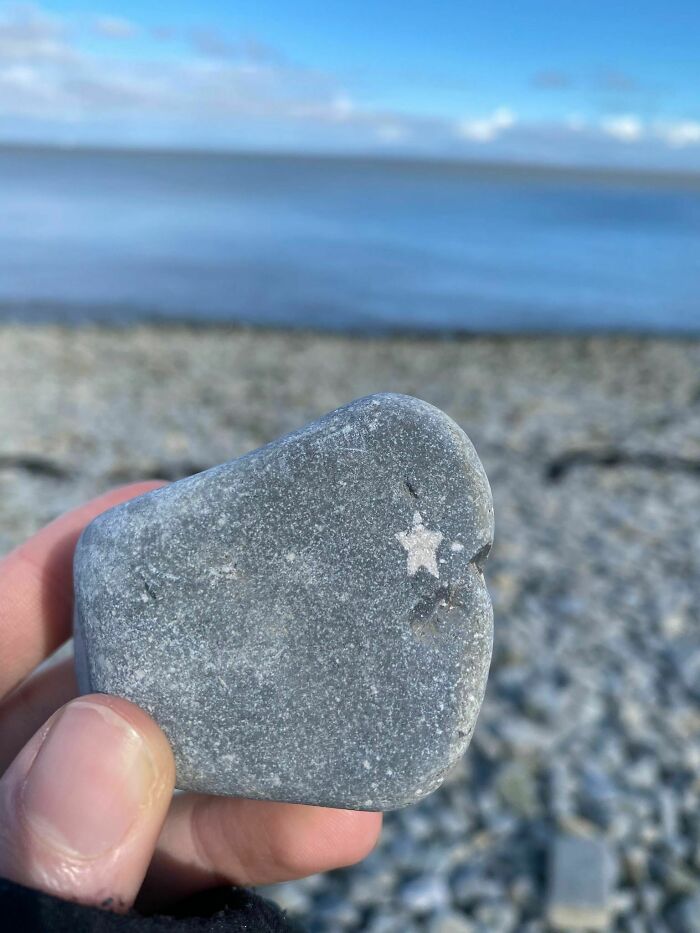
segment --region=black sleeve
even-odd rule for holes
[[[205,933],[297,933],[302,933],[302,928],[288,920],[277,906],[246,889],[224,888],[209,891],[183,902],[169,916],[161,915],[144,916],[134,911],[124,914],[119,914],[62,900],[0,878],[0,929],[25,933]]]

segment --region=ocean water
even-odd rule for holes
[[[320,158],[0,149],[0,320],[130,323],[141,320],[227,321],[359,331],[498,332],[632,330],[667,333],[700,332],[700,176],[683,178],[540,171],[459,165]]]

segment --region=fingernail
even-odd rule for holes
[[[66,707],[54,721],[31,766],[22,789],[21,804],[24,817],[30,827],[46,844],[86,859],[95,858],[108,852],[120,844],[138,818],[140,811],[149,803],[156,780],[156,770],[147,746],[138,731],[108,706],[79,699]]]

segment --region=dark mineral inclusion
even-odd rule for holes
[[[114,693],[135,702],[154,716],[173,744],[178,787],[211,793],[371,810],[401,808],[434,790],[469,743],[485,689],[492,644],[492,610],[481,567],[493,540],[493,507],[488,481],[472,444],[458,426],[437,408],[410,396],[379,394],[352,402],[304,428],[243,457],[122,504],[95,519],[82,534],[75,557],[76,660],[81,691]]]

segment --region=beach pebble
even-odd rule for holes
[[[550,896],[548,914],[549,923],[555,930],[608,930],[611,922],[613,869],[612,856],[605,842],[600,838],[569,835],[561,835],[554,840],[550,854]]]
[[[443,910],[450,904],[450,893],[446,882],[437,875],[419,875],[407,881],[402,884],[399,891],[399,898],[403,907],[412,913],[419,915],[423,915]]]
[[[384,394],[360,399],[255,452],[120,505],[95,519],[82,534],[75,556],[76,664],[81,690],[105,692],[130,699],[148,711],[166,732],[174,750],[179,788],[212,793],[364,809],[390,809],[408,804],[433,791],[469,743],[484,692],[492,645],[492,610],[480,567],[493,541],[493,512],[489,486],[478,457],[463,431],[436,407],[407,396]]]
[[[296,883],[280,883],[257,888],[257,893],[263,897],[272,900],[284,911],[295,916],[302,916],[309,912],[310,900],[308,894]]]
[[[474,933],[475,927],[466,917],[454,911],[445,911],[434,916],[427,927],[428,933]]]
[[[539,814],[540,806],[536,775],[528,764],[518,759],[513,759],[500,767],[495,779],[495,785],[503,802],[515,812],[518,816],[531,819]]]
[[[700,891],[693,895],[684,898],[675,905],[671,913],[671,917],[673,924],[673,929],[680,933],[700,933]]]

